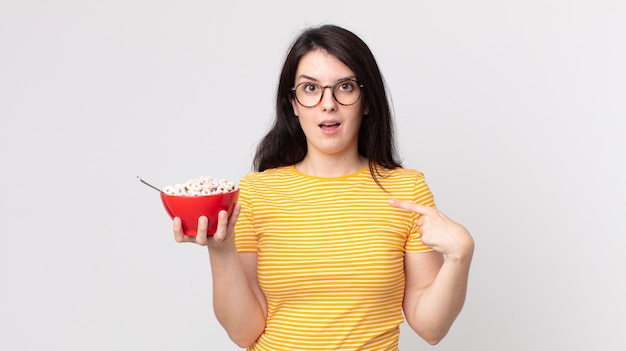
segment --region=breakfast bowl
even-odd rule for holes
[[[206,216],[208,220],[208,225],[207,234],[212,235],[216,233],[219,212],[223,210],[227,211],[229,218],[232,213],[234,208],[237,203],[239,195],[239,188],[227,192],[215,194],[194,196],[180,195],[170,195],[164,192],[160,194],[163,205],[171,218],[180,217],[184,234],[190,236],[196,236],[198,220],[199,216]]]
[[[206,216],[208,220],[207,235],[214,235],[217,229],[219,213],[223,210],[227,212],[229,219],[239,198],[239,189],[237,185],[224,179],[218,179],[205,176],[189,179],[185,184],[177,184],[173,186],[167,186],[162,189],[152,185],[137,176],[139,181],[159,192],[163,206],[171,218],[178,217],[181,219],[182,227],[184,234],[190,236],[197,236],[198,220],[200,216]]]

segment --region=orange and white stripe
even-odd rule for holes
[[[388,200],[394,198],[434,206],[434,200],[421,172],[407,169],[381,170],[379,180],[384,190],[375,183],[367,168],[345,177],[331,178],[312,177],[301,173],[292,166],[251,173],[240,180],[240,203],[243,208],[236,227],[237,248],[241,252],[256,252],[258,256],[258,279],[268,303],[268,317],[265,332],[249,349],[255,351],[336,350],[397,350],[399,326],[404,320],[401,308],[404,289],[404,252],[419,252],[432,250],[421,242],[415,222],[417,214],[388,206]]]

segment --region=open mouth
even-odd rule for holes
[[[319,127],[324,128],[330,128],[337,127],[341,124],[338,122],[331,122],[329,123],[323,123],[319,124]]]

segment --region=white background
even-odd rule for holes
[[[469,228],[477,242],[466,306],[445,340],[431,348],[403,324],[401,350],[626,350],[625,249],[626,171],[626,7],[624,1],[595,0],[457,1],[403,1],[296,1],[0,0],[0,350],[237,350],[213,316],[208,258],[204,248],[174,243],[170,222],[155,191],[137,182],[136,175],[161,186],[201,175],[238,179],[250,170],[255,145],[270,127],[279,68],[291,41],[305,26],[334,22],[361,35],[376,55],[394,101],[400,150],[406,166],[424,171],[440,209]]]

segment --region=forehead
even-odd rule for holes
[[[347,78],[353,78],[355,75],[353,71],[335,56],[322,49],[317,49],[307,53],[301,58],[296,71],[296,81],[302,80],[303,78],[314,79],[321,82],[333,82],[340,79]]]

